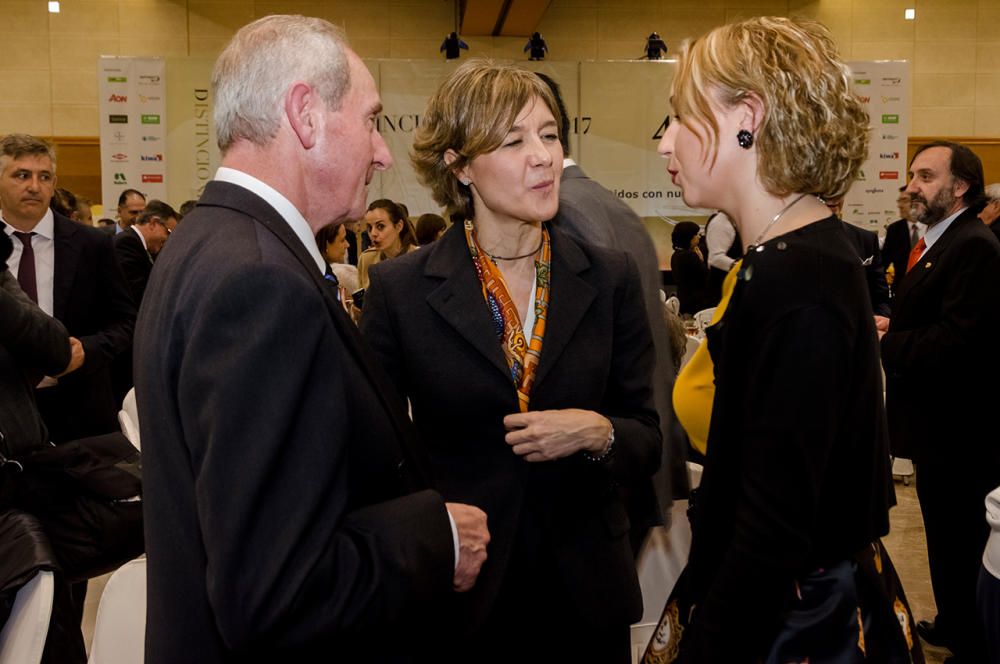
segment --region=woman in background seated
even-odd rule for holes
[[[416,228],[416,238],[419,245],[424,246],[429,244],[440,238],[446,229],[446,223],[440,215],[429,213],[420,216],[417,221]]]
[[[709,293],[709,271],[699,247],[699,225],[689,221],[681,221],[676,224],[671,235],[673,254],[671,258],[671,270],[680,304],[679,312],[683,315],[691,315],[712,305]]]
[[[365,289],[368,285],[368,272],[371,266],[379,262],[411,252],[418,246],[412,225],[399,205],[388,199],[379,199],[370,204],[364,220],[372,246],[363,252],[359,260],[358,271],[360,288]]]
[[[556,215],[563,156],[559,138],[560,114],[548,86],[531,72],[485,61],[469,61],[455,70],[429,102],[413,147],[414,168],[442,206],[462,212],[466,222],[451,227],[441,239],[415,253],[374,266],[360,327],[401,394],[410,400],[414,422],[431,459],[438,486],[448,500],[462,500],[487,512],[491,536],[489,556],[472,591],[459,598],[453,618],[455,651],[441,654],[446,662],[630,662],[630,624],[641,617],[642,605],[620,487],[647,484],[660,459],[660,435],[652,402],[651,373],[654,353],[636,265],[628,255],[580,244],[544,222]]]
[[[321,229],[316,236],[316,241],[321,253],[339,282],[343,295],[349,296],[359,288],[357,267],[346,263],[346,256],[349,245],[347,237],[347,227],[343,224],[331,224]]]
[[[688,207],[724,210],[738,230],[746,256],[730,272],[705,343],[678,378],[675,389],[676,414],[692,438],[708,441],[701,486],[691,502],[692,545],[688,562],[645,660],[670,661],[665,655],[680,637],[680,662],[910,662],[911,653],[920,661],[920,649],[912,629],[904,598],[878,575],[890,568],[877,539],[888,531],[892,491],[876,335],[864,270],[841,224],[820,199],[840,197],[855,180],[868,151],[868,117],[828,31],[816,22],[763,16],[715,29],[682,49],[671,100],[676,114],[658,148]],[[707,353],[708,371],[693,376],[699,353]]]

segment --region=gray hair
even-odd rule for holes
[[[51,144],[44,140],[28,134],[13,133],[0,137],[0,157],[8,157],[12,159],[18,159],[25,156],[46,156],[50,159],[54,174],[56,166],[56,157],[55,152]]]
[[[214,119],[219,147],[223,154],[238,140],[246,140],[261,146],[265,145],[277,134],[280,124],[284,96],[292,82],[303,81],[312,86],[331,110],[337,110],[350,84],[347,40],[342,30],[323,19],[293,15],[272,15],[257,20],[240,29],[219,57],[213,70],[212,83],[214,102]]]
[[[1000,183],[994,183],[986,186],[984,192],[986,197],[988,201],[995,201],[1000,200]]]

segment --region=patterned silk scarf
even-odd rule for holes
[[[541,351],[545,329],[549,296],[550,274],[550,239],[546,227],[542,225],[542,239],[541,254],[535,258],[536,281],[534,305],[535,318],[530,340],[526,342],[524,330],[500,269],[487,253],[480,248],[473,233],[473,223],[469,220],[465,220],[466,239],[490,314],[517,392],[520,412],[528,412],[530,393]]]

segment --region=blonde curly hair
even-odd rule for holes
[[[410,155],[411,161],[420,180],[429,187],[436,202],[450,211],[474,219],[474,207],[471,189],[459,182],[456,173],[476,157],[499,148],[524,106],[534,99],[540,99],[552,113],[557,126],[561,126],[561,115],[550,88],[532,72],[486,59],[472,59],[457,68],[430,99],[417,131]],[[453,150],[458,157],[448,165],[444,159],[448,150]]]
[[[869,117],[860,99],[851,90],[850,71],[840,59],[829,31],[816,21],[778,17],[757,17],[717,28],[683,46],[673,87],[673,105],[676,113],[686,121],[691,119],[709,129],[707,151],[715,161],[720,133],[709,103],[713,93],[728,108],[755,94],[763,103],[763,117],[753,138],[758,152],[758,175],[768,192],[781,197],[794,193],[811,193],[828,200],[842,197],[857,177],[869,147]]]

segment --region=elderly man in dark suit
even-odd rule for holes
[[[662,283],[656,251],[649,234],[638,215],[615,195],[592,179],[570,158],[569,134],[570,124],[558,84],[548,76],[539,74],[553,92],[562,113],[561,140],[565,158],[559,193],[559,210],[553,224],[572,237],[592,245],[624,251],[632,256],[639,267],[643,298],[656,352],[656,362],[653,374],[654,399],[663,437],[661,464],[650,487],[633,487],[629,497],[633,547],[636,552],[650,526],[661,524],[669,526],[670,512],[673,498],[685,498],[688,492],[686,437],[675,418],[671,401],[675,373],[660,293]],[[650,510],[650,489],[656,506]]]
[[[931,578],[938,614],[934,621],[920,621],[918,631],[928,643],[947,646],[955,655],[951,662],[985,662],[984,641],[976,610],[975,592],[981,558],[988,532],[982,518],[984,497],[1000,483],[1000,446],[995,444],[994,397],[984,386],[993,384],[1000,370],[1000,359],[994,343],[1000,324],[1000,243],[976,216],[983,202],[983,173],[980,159],[962,144],[936,141],[919,149],[912,160],[908,188],[913,218],[927,225],[927,233],[911,250],[907,273],[898,286],[888,332],[882,335],[881,349],[887,380],[887,411],[891,440],[898,453],[913,459],[917,467],[917,491],[926,531]]]
[[[178,214],[169,204],[154,199],[150,201],[138,216],[133,224],[114,237],[115,251],[134,300],[137,306],[141,303],[152,268],[154,259],[161,249],[178,222]]]
[[[424,639],[447,639],[435,607],[472,586],[485,557],[486,517],[477,507],[448,503],[428,486],[426,466],[415,445],[405,411],[336,298],[338,289],[313,239],[319,228],[363,216],[369,180],[393,162],[374,120],[382,107],[372,78],[339,29],[322,19],[271,15],[242,28],[219,57],[213,73],[214,117],[223,166],[159,257],[146,292],[136,336],[136,384],[144,458],[148,562],[146,662],[295,661],[410,662]]]
[[[135,309],[114,254],[112,239],[97,229],[83,226],[49,209],[55,186],[55,154],[47,143],[32,136],[12,134],[0,139],[0,214],[15,247],[9,265],[24,290],[45,312],[61,321],[75,340],[74,352],[82,355],[83,361],[79,369],[58,379],[45,379],[38,390],[38,404],[53,440],[57,443],[118,430],[118,406],[113,394],[110,368],[113,360],[129,347],[134,327]]]

